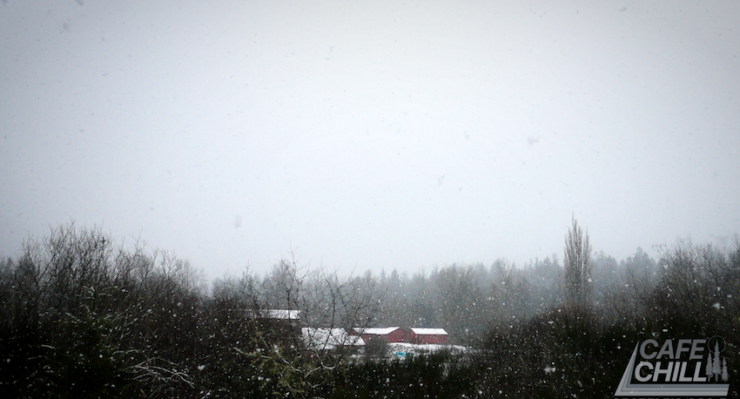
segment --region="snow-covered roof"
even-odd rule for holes
[[[354,328],[354,331],[361,334],[376,335],[387,335],[400,328],[401,327],[388,327],[386,328],[364,328],[366,329],[358,328]]]
[[[302,328],[302,337],[307,346],[313,349],[320,350],[329,350],[334,349],[338,346],[364,346],[365,344],[361,337],[355,336],[350,336],[343,328]]]
[[[411,328],[411,331],[418,335],[447,335],[447,333],[444,329],[440,328]]]
[[[271,309],[268,309],[261,312],[264,317],[272,319],[291,320],[300,320],[300,311],[298,310]]]

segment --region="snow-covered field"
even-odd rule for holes
[[[390,343],[388,346],[388,352],[391,357],[404,358],[415,355],[428,354],[435,353],[440,351],[463,352],[467,350],[466,346],[456,345],[426,344],[395,343],[394,343]]]

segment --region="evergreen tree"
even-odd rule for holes
[[[719,347],[718,343],[715,343],[714,359],[713,364],[712,371],[713,375],[714,373],[715,381],[718,381],[721,373],[720,360],[719,353]]]

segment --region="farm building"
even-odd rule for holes
[[[412,344],[445,344],[447,338],[447,334],[445,330],[440,328],[411,328],[409,335],[409,342]]]
[[[300,310],[273,309],[264,309],[259,313],[262,318],[278,320],[283,320],[296,322],[300,320]]]
[[[263,309],[256,312],[249,311],[250,316],[254,318],[257,323],[262,329],[270,332],[286,340],[291,340],[300,336],[301,332],[301,327],[300,310],[270,309]]]
[[[369,340],[376,338],[381,338],[390,343],[406,342],[407,338],[407,332],[399,327],[388,327],[386,328],[368,328],[364,329],[358,328],[353,329],[355,334],[359,334],[366,344]]]
[[[343,328],[312,328],[304,327],[302,330],[302,338],[307,348],[316,352],[332,351],[344,348],[353,349],[357,349],[366,345],[360,336],[354,335],[349,335]]]

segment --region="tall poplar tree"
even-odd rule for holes
[[[564,261],[565,293],[565,301],[567,306],[572,307],[585,307],[590,301],[592,292],[591,281],[591,264],[590,259],[591,249],[588,234],[583,231],[574,217],[572,218],[572,226],[569,230],[565,240]]]

